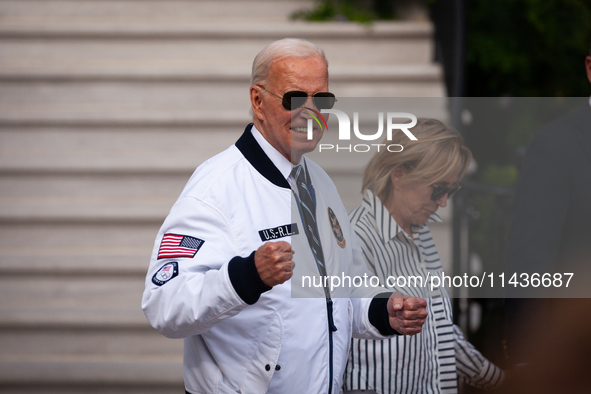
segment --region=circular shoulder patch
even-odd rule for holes
[[[335,236],[337,243],[341,248],[345,248],[346,244],[346,241],[344,237],[342,229],[336,216],[333,211],[329,206],[328,208],[328,214],[330,223],[332,228],[333,234]]]
[[[178,275],[178,262],[169,262],[160,268],[153,276],[152,281],[156,286],[161,286],[170,280]]]

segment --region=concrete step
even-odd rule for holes
[[[252,18],[268,21],[275,20],[279,21],[284,20],[294,11],[309,7],[314,3],[306,0],[266,0],[261,1],[245,0],[225,0],[169,1],[79,1],[17,0],[8,1],[4,0],[0,4],[0,23],[23,23],[24,21],[39,20],[45,23],[56,23],[61,20],[69,21],[73,19],[77,21],[84,20],[88,22],[105,19],[110,20],[164,19],[187,19],[191,18],[205,21]]]
[[[144,278],[140,277],[121,276],[115,275],[111,277],[70,277],[66,275],[58,276],[49,281],[42,277],[10,277],[0,278],[0,289],[2,310],[15,309],[33,307],[43,307],[61,309],[69,307],[76,309],[86,307],[92,308],[134,309],[139,309],[140,301],[144,286]]]
[[[0,176],[0,221],[7,222],[78,222],[82,221],[101,222],[161,223],[178,197],[189,177],[189,174],[174,175],[155,175],[151,174],[139,175],[90,175],[54,174],[50,176],[44,175],[20,175]]]
[[[61,307],[43,305],[39,306],[33,302],[30,306],[13,307],[9,306],[0,306],[0,328],[33,328],[40,329],[53,328],[57,329],[72,328],[142,329],[149,325],[140,307],[138,297],[138,304],[137,308],[81,305],[76,307],[69,305]]]
[[[239,66],[234,65],[206,66],[198,59],[140,59],[136,60],[111,58],[105,59],[67,59],[61,58],[51,59],[39,57],[40,58],[20,58],[0,59],[0,81],[57,81],[61,82],[72,81],[102,81],[201,82],[233,82],[248,86],[250,79],[250,64]],[[389,65],[342,65],[330,63],[330,81],[347,82],[386,82],[399,81],[408,82],[435,81],[441,79],[442,73],[440,66],[433,64]]]
[[[141,204],[157,206],[161,204],[172,205],[180,193],[188,178],[183,175],[153,175],[149,174],[133,175],[90,175],[84,174],[78,175],[66,174],[68,175],[55,174],[50,177],[41,174],[37,175],[32,174],[25,176],[0,176],[0,204],[5,205],[18,204],[34,206],[41,205],[71,204],[73,207],[86,201],[86,204],[99,205],[107,204],[112,205],[124,204],[130,201],[135,201]]]
[[[2,287],[0,291],[0,327],[7,328],[23,327],[36,328],[52,327],[57,328],[127,328],[140,329],[150,327],[140,307],[141,298],[144,287],[144,277],[117,276],[90,277],[62,275],[64,276],[38,277],[5,276],[1,281]]]
[[[4,385],[0,384],[0,393],[5,394],[32,394],[41,392],[49,394],[176,394],[185,392],[182,382],[171,385],[151,384],[150,386],[140,385],[131,386],[122,384],[116,385],[96,384],[74,385],[54,384],[27,384],[22,382],[18,384],[10,384]]]
[[[113,222],[88,223],[72,222],[53,222],[29,223],[4,221],[0,227],[0,251],[4,254],[15,255],[31,253],[43,255],[45,253],[52,255],[62,254],[66,256],[86,255],[107,253],[111,255],[129,255],[146,254],[146,268],[156,235],[162,221],[151,223]]]
[[[17,82],[7,81],[0,84],[0,125],[45,125],[49,126],[78,125],[115,125],[192,126],[214,124],[218,121],[225,125],[234,125],[249,121],[249,109],[248,84],[197,82],[64,82]],[[339,97],[430,97],[443,95],[443,85],[438,81],[395,81],[341,82],[337,81],[331,84],[330,89]]]
[[[64,199],[53,201],[38,201],[12,202],[4,203],[0,210],[0,222],[13,224],[18,223],[36,224],[47,223],[78,223],[82,222],[99,223],[120,223],[151,224],[162,223],[175,199],[164,199],[160,202],[146,201],[146,199],[131,199],[114,203],[108,200],[87,201],[83,199]]]
[[[137,290],[143,283],[158,230],[162,222],[133,224],[129,222],[101,223],[80,221],[70,223],[53,221],[25,223],[21,222],[15,223],[5,222],[0,225],[0,272],[11,280],[25,277],[37,280],[60,278],[72,278],[87,279],[92,276],[100,280],[117,277],[121,281],[128,280],[135,281]],[[133,303],[133,308],[140,304]]]
[[[196,128],[171,127],[165,128],[132,127],[122,128],[89,127],[29,128],[18,126],[0,128],[0,174],[21,174],[82,173],[86,174],[101,173],[151,174],[155,176],[162,174],[179,174],[187,178],[204,159],[224,150],[239,138],[248,123],[248,118],[232,128],[219,127],[219,124],[203,124]]]
[[[61,167],[45,168],[45,174],[39,173],[28,167],[26,173],[18,172],[0,176],[0,223],[23,223],[27,224],[54,223],[134,223],[140,225],[156,226],[162,222],[179,195],[194,169],[186,166],[186,162],[182,172],[175,173],[150,173],[149,168],[143,169],[149,171],[137,174],[130,174],[124,171],[115,174],[94,172],[88,173],[80,172],[72,174],[68,172],[57,172]],[[149,157],[145,156],[143,161],[149,164]],[[84,157],[78,157],[80,162],[84,162]],[[207,157],[205,153],[201,157],[204,161]],[[70,163],[75,159],[69,156]],[[98,158],[99,163],[105,158]],[[157,233],[155,227],[153,237]],[[153,162],[151,168],[156,167]]]
[[[265,46],[272,41],[286,37],[300,37],[310,40],[324,49],[331,64],[358,65],[429,64],[433,56],[432,36],[433,30],[431,23],[403,22],[379,22],[368,27],[351,23],[321,23],[294,22],[277,24],[269,23],[254,24],[250,21],[243,23],[221,23],[209,24],[172,21],[168,26],[149,23],[137,25],[126,23],[118,25],[69,25],[60,23],[56,25],[9,25],[0,23],[0,54],[4,67],[12,65],[18,67],[28,60],[35,66],[35,59],[47,59],[55,64],[60,58],[69,60],[72,65],[92,66],[91,58],[95,67],[109,59],[129,60],[136,63],[141,60],[163,64],[173,64],[191,66],[246,66],[249,70],[255,55]]]
[[[131,385],[119,384],[78,384],[66,385],[64,382],[48,384],[29,384],[24,382],[20,382],[16,384],[4,384],[0,383],[0,389],[3,394],[33,394],[41,392],[49,394],[176,394],[184,392],[184,386],[182,382],[168,385],[153,383],[147,386],[140,384]]]
[[[0,122],[12,122],[16,124],[39,121],[72,121],[91,120],[99,123],[112,121],[117,122],[187,122],[210,119],[248,119],[249,104],[248,89],[243,86],[232,83],[178,83],[162,82],[156,83],[134,82],[127,83],[115,82],[81,82],[67,83],[5,82],[0,85]]]
[[[67,277],[80,276],[107,277],[111,276],[141,278],[145,277],[147,271],[152,250],[152,245],[147,245],[143,247],[131,248],[118,248],[96,247],[90,248],[86,253],[74,247],[70,248],[62,247],[41,247],[25,250],[11,250],[7,248],[0,248],[0,274],[10,276],[43,277],[47,278],[63,276]],[[156,238],[157,227],[152,238]]]
[[[427,78],[423,80],[414,80],[398,81],[394,80],[388,81],[368,81],[364,82],[356,81],[336,81],[330,84],[330,89],[341,97],[444,97],[445,93],[445,88],[440,80]]]
[[[43,355],[70,356],[92,354],[112,357],[120,355],[125,357],[136,356],[144,356],[151,358],[156,356],[177,357],[182,353],[183,341],[178,339],[169,339],[163,336],[151,327],[141,329],[71,328],[43,328],[39,329],[18,327],[20,328],[4,328],[0,330],[0,346],[2,350],[1,355],[19,355],[24,356]]]
[[[145,355],[129,357],[124,357],[120,355],[112,356],[102,356],[67,355],[59,356],[51,355],[47,356],[35,355],[28,356],[16,355],[0,356],[0,380],[3,385],[17,384],[34,385],[62,385],[66,386],[86,385],[111,385],[148,386],[153,384],[157,386],[168,386],[173,385],[182,390],[182,357],[174,356],[167,358],[162,356],[152,357]]]
[[[127,384],[72,384],[68,385],[63,382],[49,384],[39,383],[31,383],[21,382],[9,384],[4,384],[0,383],[0,389],[3,394],[33,394],[41,392],[48,394],[176,394],[184,392],[184,386],[182,381],[169,385],[156,383],[152,383],[147,386],[143,384],[137,384],[131,385]],[[157,373],[164,373],[164,369],[162,371]]]

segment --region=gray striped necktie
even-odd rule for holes
[[[321,276],[325,278],[327,274],[322,246],[320,240],[316,218],[316,198],[313,187],[306,170],[301,164],[292,168],[292,184],[296,186],[299,199],[296,199],[309,245],[315,257],[316,263]],[[331,332],[338,330],[334,324],[333,313],[333,303],[331,297],[329,287],[323,286],[327,304],[328,327]]]
[[[292,174],[292,178],[296,185],[299,197],[299,207],[303,224],[309,245],[316,259],[321,276],[327,276],[324,257],[319,235],[316,219],[316,210],[315,197],[313,194],[313,188],[305,169],[301,165],[293,167]]]

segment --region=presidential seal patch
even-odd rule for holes
[[[156,286],[161,286],[178,275],[178,262],[169,262],[160,268],[153,276],[152,281]]]
[[[336,216],[333,211],[329,206],[328,209],[328,214],[333,233],[336,239],[337,243],[341,248],[345,248],[346,244],[346,241],[343,234],[342,229],[340,225]]]

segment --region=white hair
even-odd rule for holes
[[[307,40],[294,38],[286,38],[274,42],[266,46],[258,53],[253,62],[251,78],[251,85],[262,85],[266,84],[272,62],[290,57],[305,58],[310,58],[318,56],[322,58],[328,68],[328,63],[323,50]]]

